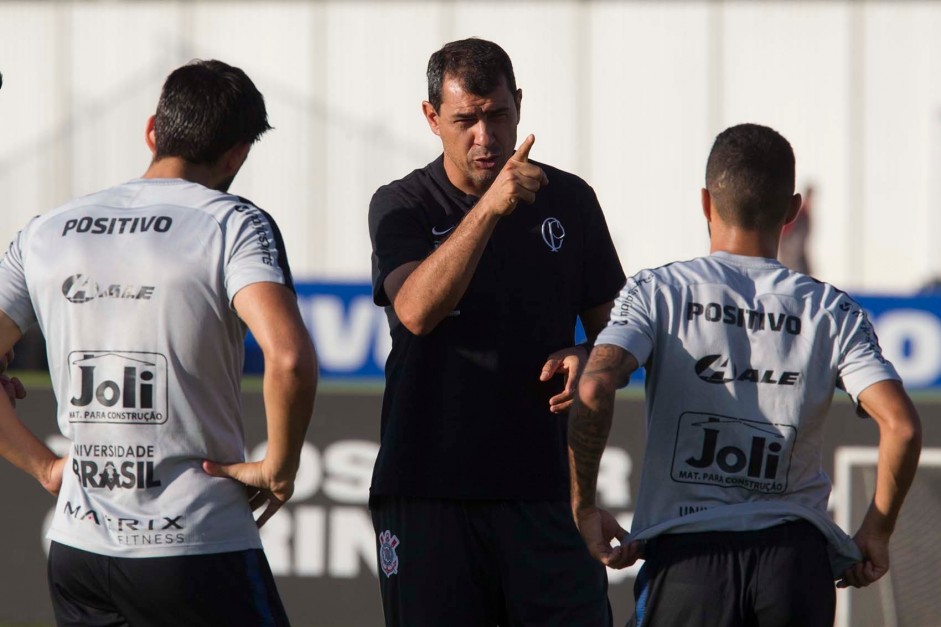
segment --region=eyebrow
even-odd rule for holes
[[[511,108],[507,106],[502,106],[502,107],[490,109],[491,110],[481,111],[478,107],[471,110],[460,111],[453,113],[451,117],[456,120],[469,119],[475,119],[482,114],[484,117],[488,117],[507,113],[511,111]]]

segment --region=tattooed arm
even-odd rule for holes
[[[614,397],[617,389],[626,385],[632,372],[638,368],[638,362],[632,354],[618,346],[603,344],[594,348],[580,380],[575,404],[569,416],[568,433],[568,448],[571,482],[572,509],[577,526],[591,554],[601,562],[613,568],[621,568],[633,564],[639,556],[639,544],[635,542],[615,548],[611,546],[611,539],[624,537],[627,533],[618,524],[611,514],[596,507],[596,486],[600,460],[606,444],[612,422]]]

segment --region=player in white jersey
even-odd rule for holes
[[[800,209],[800,194],[794,194],[794,157],[789,143],[771,128],[748,124],[729,128],[717,137],[709,158],[702,206],[710,231],[711,256],[642,271],[629,279],[615,304],[608,326],[600,333],[581,381],[569,428],[573,509],[580,531],[594,556],[616,569],[646,559],[636,582],[634,624],[698,626],[833,625],[835,606],[834,578],[842,585],[866,586],[888,570],[888,540],[917,465],[920,448],[920,420],[893,367],[885,360],[864,310],[848,295],[827,284],[786,268],[775,260],[781,229]],[[851,539],[826,515],[831,483],[821,467],[823,424],[836,387],[848,392],[861,414],[873,417],[880,430],[878,476],[874,498],[859,530]],[[597,471],[612,419],[614,393],[641,364],[646,370],[647,437],[640,487],[630,537],[595,502]],[[625,541],[612,549],[613,537]]]
[[[48,537],[52,540],[48,576],[58,625],[282,625],[288,622],[262,550],[258,529],[291,495],[316,388],[316,359],[300,315],[280,234],[271,217],[248,201],[226,193],[254,142],[269,128],[263,97],[243,71],[218,61],[196,61],[172,72],[165,82],[155,115],[147,121],[146,141],[155,158],[142,178],[75,200],[34,219],[16,236],[0,266],[0,355],[36,322],[45,336],[60,429],[72,444],[66,458],[58,458],[21,423],[5,396],[0,402],[0,453],[59,497]],[[245,463],[240,388],[246,328],[257,338],[265,357],[264,391],[269,447],[262,462]],[[264,508],[256,524],[251,510]]]

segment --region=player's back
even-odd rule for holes
[[[229,304],[239,288],[258,279],[276,280],[279,276],[275,229],[263,212],[247,202],[183,180],[135,180],[74,201],[34,220],[17,236],[5,263],[20,266],[33,312],[46,338],[52,380],[58,403],[60,429],[73,443],[51,537],[73,546],[111,555],[167,555],[258,548],[258,537],[240,485],[204,475],[199,465],[204,458],[227,463],[244,459],[239,389],[245,328]],[[13,317],[29,320],[27,311]]]
[[[821,466],[822,427],[835,387],[843,387],[854,395],[871,382],[885,378],[883,361],[871,327],[861,309],[848,295],[827,284],[789,270],[771,259],[719,253],[642,272],[630,279],[615,304],[612,321],[597,342],[617,344],[629,350],[646,367],[647,442],[641,487],[634,520],[634,530],[736,530],[770,525],[788,517],[812,517],[824,525],[830,482]]]

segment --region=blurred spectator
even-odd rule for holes
[[[790,223],[785,225],[780,242],[779,253],[779,259],[783,265],[803,274],[811,274],[811,269],[807,253],[807,245],[811,229],[811,209],[814,190],[813,185],[808,185],[803,196],[803,202],[797,217]]]

